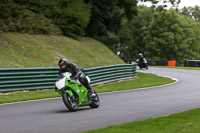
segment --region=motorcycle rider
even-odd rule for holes
[[[138,64],[140,68],[145,67],[147,69],[148,69],[147,62],[147,61],[144,57],[142,53],[139,53],[138,57],[140,58],[135,61],[138,63]]]
[[[94,92],[94,91],[89,84],[87,79],[85,75],[75,64],[71,63],[68,62],[67,59],[60,59],[58,63],[59,67],[60,67],[59,74],[59,75],[64,72],[69,72],[73,75],[71,77],[72,81],[74,79],[78,79],[83,86],[87,88],[89,93],[88,92],[88,97],[91,98],[95,97],[97,95]]]
[[[144,62],[142,61],[146,60],[143,55],[142,53],[139,53],[138,57],[139,55],[139,61]]]

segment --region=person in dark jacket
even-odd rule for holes
[[[64,72],[69,72],[73,75],[71,77],[72,81],[74,79],[78,79],[81,84],[87,88],[89,93],[88,92],[88,97],[91,98],[96,96],[96,93],[95,95],[94,91],[89,84],[87,79],[84,73],[74,64],[73,63],[69,63],[66,59],[60,59],[58,63],[59,67],[60,67],[59,74],[59,75]]]

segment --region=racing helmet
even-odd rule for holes
[[[58,65],[61,69],[64,69],[68,64],[68,63],[67,59],[63,58],[59,60]]]
[[[140,59],[143,59],[144,58],[142,53],[138,53],[140,54],[138,55]]]

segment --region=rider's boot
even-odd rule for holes
[[[96,94],[95,94],[93,89],[89,86],[87,87],[88,91],[88,98],[92,98],[96,97]]]

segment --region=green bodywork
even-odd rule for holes
[[[71,97],[73,96],[73,92],[77,94],[78,96],[78,106],[82,106],[89,105],[93,102],[90,100],[88,100],[88,92],[87,88],[86,88],[82,85],[81,85],[78,83],[72,82],[72,80],[70,78],[71,74],[67,76],[65,82],[65,88],[68,88],[64,90],[64,92],[69,93],[67,94]],[[59,89],[55,86],[54,88],[56,92],[57,92],[62,96],[63,93],[63,89]]]

